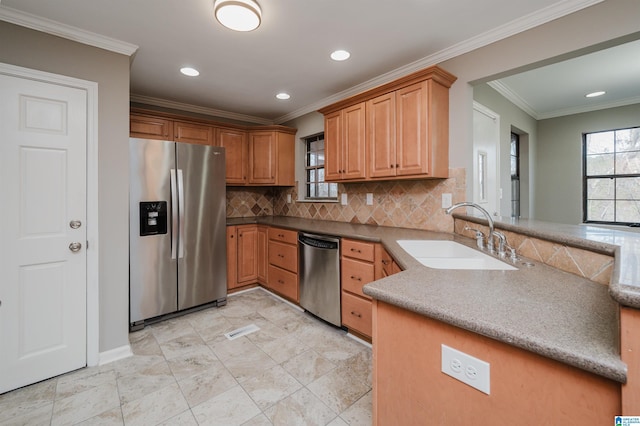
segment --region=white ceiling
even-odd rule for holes
[[[220,26],[212,15],[213,0],[0,0],[0,19],[26,26],[122,53],[132,54],[131,89],[133,100],[259,123],[280,123],[317,109],[341,98],[367,89],[597,3],[603,0],[319,0],[258,0],[263,12],[262,26],[251,33],[237,33]],[[530,86],[515,77],[501,81],[520,94],[537,113],[566,106],[545,106],[522,89]],[[347,62],[333,62],[328,56],[335,49],[348,49],[352,55]],[[199,77],[189,78],[179,74],[179,68],[189,65],[201,72]],[[274,95],[282,91],[291,93],[291,100],[278,101]],[[549,79],[536,71],[535,76]]]
[[[640,103],[640,41],[633,41],[613,47],[507,77],[488,83],[495,89],[536,119],[544,119],[613,107]],[[606,91],[605,95],[594,98],[586,98],[585,94],[596,91]]]

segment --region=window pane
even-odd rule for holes
[[[319,149],[319,142],[317,141],[315,141],[310,143],[310,151],[318,151]]]
[[[623,153],[616,154],[616,174],[636,174],[640,173],[640,152],[625,152]]]
[[[630,129],[625,129],[616,131],[616,152],[631,151],[640,151],[640,128],[634,128]]]
[[[616,179],[616,195],[617,199],[626,200],[640,200],[640,177],[636,178],[620,178]]]
[[[324,164],[324,151],[322,151],[317,153],[317,163],[319,166],[323,166]]]
[[[312,152],[311,151],[308,155],[307,166],[316,166],[317,164],[317,154]]]
[[[615,221],[614,212],[614,201],[596,200],[589,200],[587,203],[587,220],[594,221]]]
[[[608,132],[592,133],[586,135],[586,150],[587,154],[610,153],[614,153],[614,134],[613,130]]]
[[[309,182],[317,182],[316,174],[316,170],[314,169],[310,169],[309,172]]]
[[[625,201],[618,200],[616,203],[616,221],[619,222],[636,223],[640,222],[640,200],[632,201]]]
[[[328,197],[328,184],[326,183],[319,183],[318,186],[318,196],[320,197],[324,197],[324,198]]]
[[[517,177],[518,175],[518,169],[517,164],[518,158],[513,156],[511,156],[511,176],[513,177]]]
[[[605,175],[614,174],[614,154],[603,154],[599,155],[588,155],[586,162],[587,162],[586,166],[587,170],[586,172],[588,176],[599,175]]]
[[[316,197],[316,185],[314,184],[310,184],[309,187],[309,197]]]
[[[338,194],[338,187],[337,183],[330,183],[329,186],[329,196],[333,198],[337,198]]]
[[[597,199],[601,199],[612,200],[615,198],[614,187],[615,179],[611,178],[606,178],[602,179],[588,179],[587,185],[587,199],[592,200]]]
[[[325,178],[324,172],[325,172],[324,168],[320,168],[318,169],[317,170],[317,174],[318,178],[317,181],[320,182],[324,182]]]

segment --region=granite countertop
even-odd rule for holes
[[[252,218],[228,219],[228,225],[256,223],[321,234],[381,242],[404,271],[366,285],[364,291],[376,299],[515,346],[622,383],[626,382],[627,367],[620,359],[619,347],[618,304],[610,295],[608,287],[528,259],[516,263],[517,271],[470,270],[443,270],[427,268],[406,253],[395,241],[402,239],[429,239],[452,240],[475,249],[475,241],[456,234],[287,217]],[[549,228],[498,223],[500,228],[549,239],[548,233],[552,233],[564,243],[617,255],[620,249],[615,242],[585,239]],[[464,215],[456,215],[467,220],[482,222],[482,219]],[[616,256],[616,271],[621,266]]]

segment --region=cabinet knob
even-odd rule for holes
[[[395,167],[398,168],[399,168],[399,164],[396,164]]]

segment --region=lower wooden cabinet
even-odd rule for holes
[[[372,299],[363,292],[364,285],[400,270],[393,271],[392,266],[395,262],[382,246],[381,244],[356,240],[342,239],[341,277],[342,299],[341,305],[342,325],[366,338],[372,338]]]
[[[258,225],[257,228],[257,251],[256,255],[257,267],[257,280],[259,284],[267,285],[268,281],[268,226]]]
[[[297,303],[299,299],[298,258],[297,232],[280,228],[270,227],[268,231],[268,260],[269,264],[268,271],[268,282],[267,287],[271,290],[288,299]]]
[[[258,257],[259,235],[258,230],[258,226],[254,224],[249,225],[227,226],[227,288],[230,290],[256,283],[258,279],[259,266]]]

